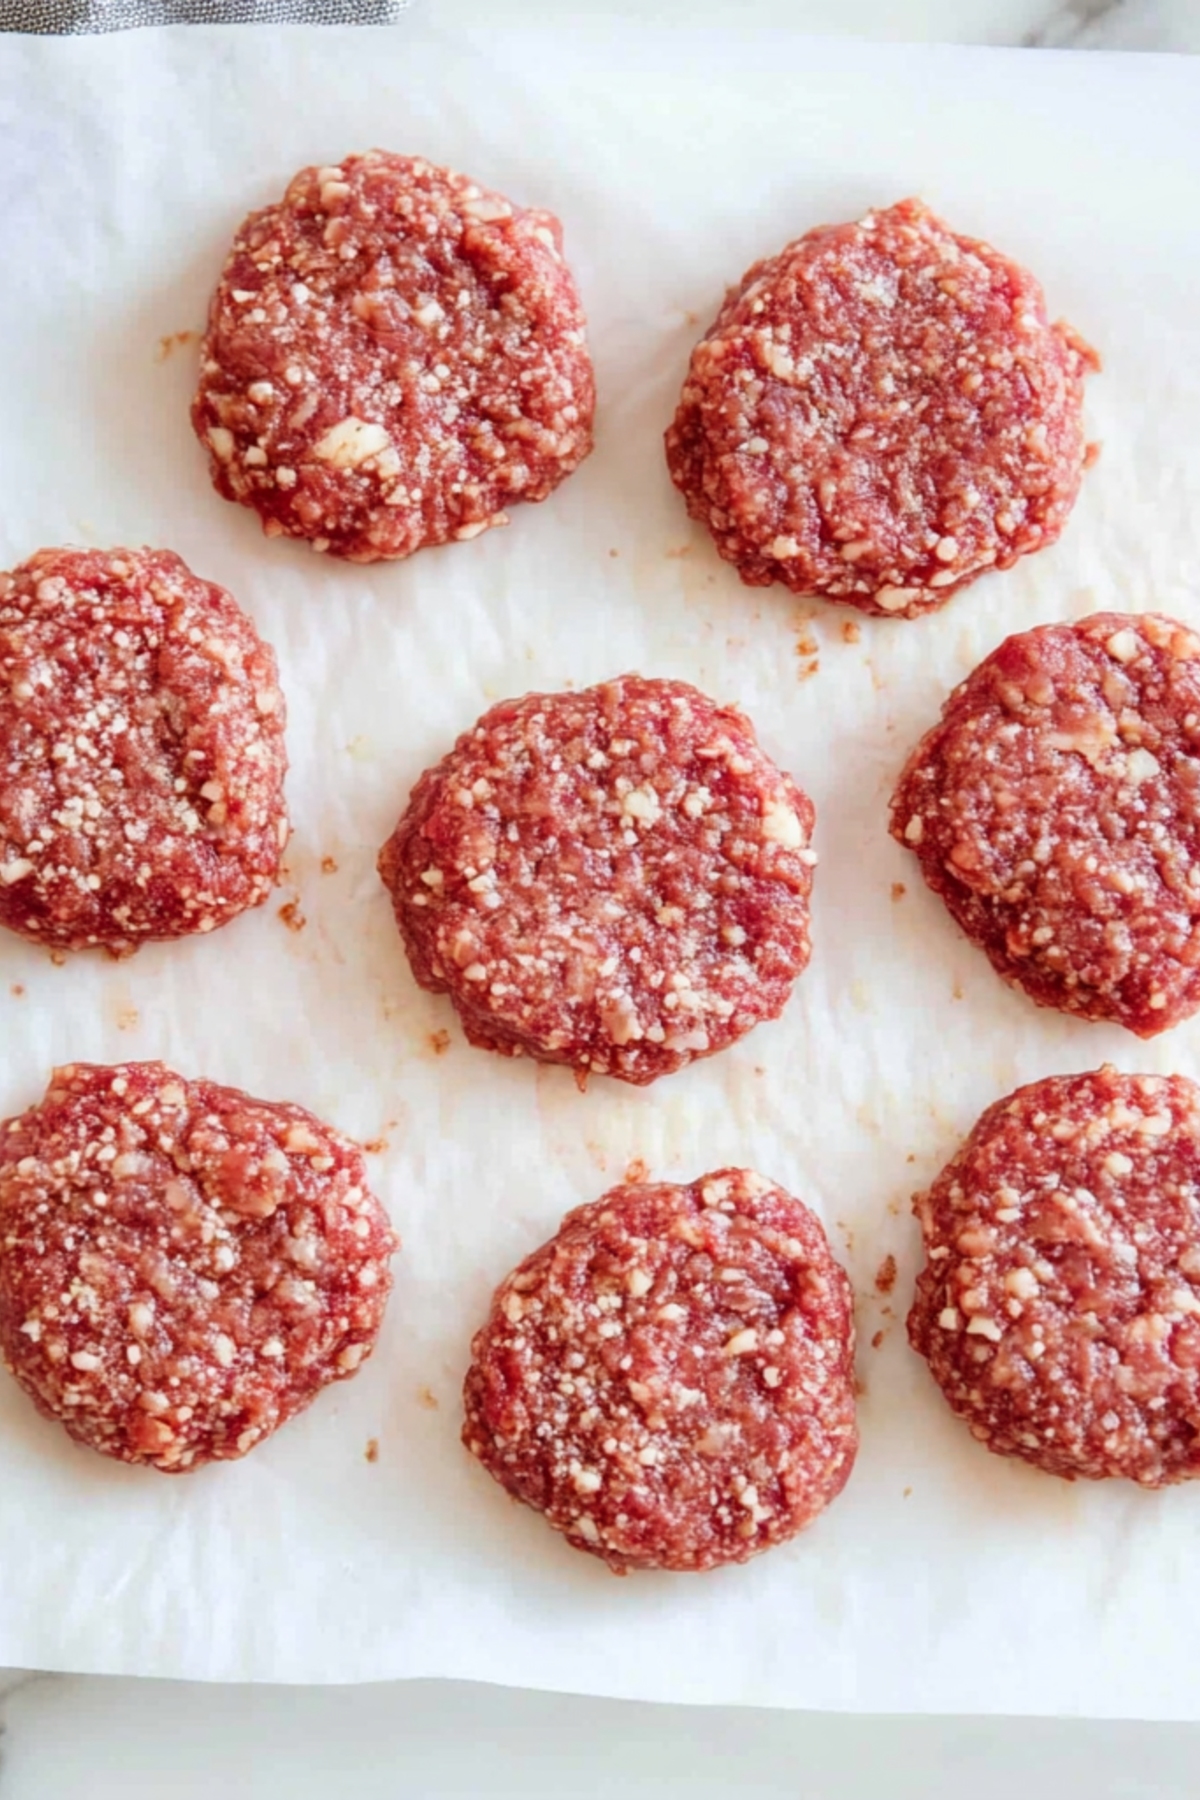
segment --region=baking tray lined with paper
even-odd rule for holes
[[[987,1456],[955,1422],[902,1334],[918,1251],[908,1205],[990,1100],[1026,1079],[1099,1065],[1200,1075],[1200,1025],[1150,1043],[1032,1009],[963,942],[886,833],[887,798],[904,756],[951,686],[1009,631],[1110,607],[1200,619],[1200,469],[1193,445],[1200,373],[1193,293],[1200,249],[1190,198],[1200,72],[1182,62],[819,46],[787,35],[605,26],[447,34],[415,17],[387,37],[271,29],[166,31],[92,42],[6,41],[0,54],[8,235],[0,318],[2,564],[49,543],[168,545],[235,594],[278,654],[290,711],[288,884],[272,905],[205,941],[148,947],[122,965],[80,956],[61,968],[14,939],[0,946],[1,1112],[31,1104],[55,1061],[145,1058],[306,1106],[370,1146],[373,1182],[403,1237],[394,1297],[375,1360],[246,1461],[172,1483],[83,1454],[0,1385],[0,1660],[30,1666],[245,1680],[344,1681],[442,1674],[661,1699],[893,1710],[1067,1711],[1191,1717],[1196,1640],[1190,1492],[1071,1487]],[[746,708],[767,751],[817,803],[814,957],[782,1018],[643,1092],[470,1050],[446,1005],[413,985],[373,863],[417,776],[495,699],[628,671],[679,678]],[[847,610],[742,587],[672,491],[661,449],[691,346],[742,269],[811,225],[854,216],[910,192],[1025,263],[1106,360],[1088,395],[1088,427],[1104,448],[1060,543],[922,621],[848,620]],[[356,569],[259,536],[255,520],[213,497],[187,421],[198,328],[232,228],[302,166],[374,144],[427,155],[560,216],[587,313],[599,392],[596,453],[547,504],[517,511],[509,528],[399,564]],[[457,1442],[470,1333],[504,1272],[636,1161],[666,1180],[752,1163],[817,1209],[859,1292],[862,1455],[845,1496],[809,1533],[752,1564],[703,1577],[608,1577],[498,1495]],[[899,1271],[890,1295],[873,1278],[889,1255]]]

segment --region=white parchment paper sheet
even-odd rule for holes
[[[954,683],[1007,631],[1101,607],[1161,607],[1200,623],[1199,66],[1175,61],[823,46],[775,33],[585,25],[445,34],[418,15],[388,34],[195,29],[89,41],[0,43],[0,567],[49,542],[166,544],[234,590],[278,649],[291,709],[292,887],[308,925],[290,933],[271,907],[206,940],[57,967],[11,938],[0,945],[0,1110],[33,1102],[54,1060],[147,1057],[306,1105],[381,1149],[374,1178],[406,1241],[387,1329],[371,1366],[242,1464],[174,1480],[109,1464],[73,1446],[0,1379],[0,1662],[78,1670],[313,1682],[440,1674],[669,1700],[821,1707],[1200,1716],[1200,1492],[1075,1488],[987,1456],[952,1419],[902,1334],[917,1245],[907,1203],[991,1099],[1024,1079],[1098,1064],[1200,1073],[1200,1023],[1152,1045],[1040,1012],[1004,988],[954,930],[884,831],[886,796],[905,751]],[[468,1050],[447,1007],[414,989],[372,864],[417,774],[495,698],[629,670],[683,677],[747,707],[766,745],[815,795],[820,849],[813,962],[784,1018],[723,1056],[641,1092]],[[849,612],[743,588],[685,519],[659,447],[692,342],[744,265],[801,230],[914,192],[1035,267],[1052,300],[1107,356],[1089,411],[1105,449],[1061,545],[918,623],[861,621]],[[375,144],[421,151],[559,213],[589,311],[601,394],[596,455],[546,506],[517,510],[510,529],[396,566],[357,570],[260,537],[253,517],[214,498],[186,419],[198,324],[232,228],[302,165]],[[818,1207],[861,1292],[862,1458],[847,1493],[809,1535],[747,1567],[704,1577],[612,1577],[503,1498],[458,1447],[458,1394],[469,1338],[495,1282],[576,1203],[595,1196],[637,1157],[663,1177],[751,1161]],[[890,1303],[871,1284],[888,1252],[901,1269]]]

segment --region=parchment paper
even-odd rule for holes
[[[444,33],[416,14],[390,34],[196,29],[105,40],[0,44],[0,567],[56,542],[168,544],[237,594],[278,649],[291,709],[291,884],[307,926],[290,932],[272,906],[206,940],[56,966],[10,937],[0,943],[0,1111],[31,1104],[54,1060],[150,1057],[310,1107],[378,1148],[374,1178],[405,1239],[388,1326],[374,1362],[243,1463],[171,1481],[79,1451],[0,1378],[0,1664],[219,1679],[332,1682],[438,1674],[657,1699],[812,1707],[1200,1716],[1200,1491],[1073,1487],[988,1456],[953,1419],[902,1333],[918,1243],[907,1205],[988,1102],[1022,1080],[1098,1064],[1200,1074],[1200,1022],[1152,1044],[1043,1013],[1007,991],[959,936],[884,830],[886,796],[904,754],[952,684],[1009,630],[1102,607],[1163,608],[1200,624],[1199,65],[1169,60],[823,46],[781,33],[584,24]],[[819,818],[814,960],[783,1020],[646,1092],[501,1060],[465,1047],[448,1006],[415,990],[372,865],[417,773],[495,698],[632,669],[680,676],[745,705],[770,751],[815,795]],[[861,621],[847,611],[744,589],[683,515],[659,447],[691,345],[744,265],[804,229],[913,192],[1035,267],[1059,309],[1106,354],[1088,406],[1105,451],[1060,545],[917,623]],[[232,229],[301,165],[376,143],[420,151],[560,213],[590,316],[601,398],[597,454],[547,505],[516,510],[511,528],[394,566],[357,570],[260,537],[254,518],[214,497],[185,416],[204,305]],[[503,1497],[458,1447],[458,1393],[470,1335],[497,1280],[576,1203],[597,1195],[637,1157],[664,1178],[749,1161],[818,1207],[860,1291],[863,1454],[846,1494],[810,1534],[744,1568],[700,1577],[612,1577]],[[872,1285],[889,1252],[901,1271],[889,1302]]]

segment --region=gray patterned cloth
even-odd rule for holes
[[[410,0],[0,0],[0,31],[52,34],[76,34],[117,31],[134,27],[169,24],[280,23],[375,25],[391,23],[404,12]]]

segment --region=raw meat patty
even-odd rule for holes
[[[1076,499],[1086,454],[1081,414],[1084,376],[1099,365],[1094,352],[1065,325],[1048,323],[1042,290],[1031,275],[984,243],[953,233],[919,201],[907,200],[850,224],[815,229],[749,270],[695,351],[666,447],[670,472],[692,515],[710,529],[719,552],[751,586],[781,582],[797,593],[819,593],[871,613],[914,617],[943,605],[954,591],[990,568],[1002,568],[1056,540]]]
[[[687,1186],[625,1185],[568,1214],[554,1239],[526,1259],[497,1290],[488,1322],[475,1337],[465,1391],[464,1443],[503,1487],[546,1517],[575,1547],[602,1557],[618,1574],[635,1567],[698,1571],[745,1559],[802,1531],[843,1489],[856,1455],[852,1294],[816,1217],[800,1202],[749,1170],[726,1169]]]
[[[357,563],[400,557],[507,522],[504,508],[518,500],[542,501],[590,451],[594,384],[579,296],[562,256],[561,227],[551,213],[520,208],[467,179],[418,159],[376,151],[298,173],[281,202],[251,215],[235,240],[211,306],[192,424],[209,451],[213,482],[224,497],[254,507],[268,536],[287,534]]]
[[[324,1385],[353,1374],[373,1348],[391,1286],[389,1259],[397,1243],[381,1206],[367,1190],[363,1158],[355,1146],[298,1106],[261,1101],[206,1081],[186,1081],[155,1062],[109,1067],[78,1064],[56,1070],[44,1100],[0,1129],[0,1350],[15,1377],[45,1415],[61,1422],[73,1438],[111,1457],[176,1473],[242,1455],[308,1405]]]
[[[493,707],[418,784],[379,861],[416,979],[431,991],[448,993],[473,1044],[643,1084],[729,1045],[763,1019],[777,1017],[808,960],[813,808],[806,795],[762,754],[748,719],[682,683],[630,675],[578,693],[534,694]]]
[[[1097,1072],[1037,1081],[990,1107],[931,1190],[915,1199],[928,1258],[908,1321],[909,1336],[957,1413],[986,1447],[1068,1479],[1123,1476],[1153,1488],[1200,1474],[1200,1089],[1180,1076],[1127,1076],[1106,1065]]]
[[[950,695],[940,723],[917,745],[892,800],[891,834],[916,853],[926,880],[999,973],[1040,1004],[1097,1020],[1113,1020],[1148,1038],[1182,1021],[1200,1002],[1200,637],[1164,616],[1104,613],[1077,622],[1036,628],[1008,639]]]
[[[99,945],[123,954],[144,941],[212,931],[269,896],[289,830],[283,796],[285,711],[273,655],[227,591],[196,576],[169,551],[44,550],[0,581],[0,924],[57,950]]]

